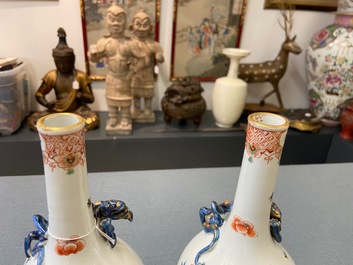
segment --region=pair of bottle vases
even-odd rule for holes
[[[83,117],[70,113],[59,113],[42,117],[37,124],[43,158],[49,216],[48,221],[41,215],[33,215],[34,230],[25,237],[24,243],[27,265],[79,265],[83,264],[118,265],[143,265],[142,261],[129,245],[116,236],[111,220],[126,219],[131,221],[134,216],[123,201],[113,200],[91,202],[87,176],[84,121]],[[272,201],[272,197],[283,146],[289,123],[284,117],[269,113],[253,113],[248,118],[248,126],[242,168],[235,197],[235,203],[228,201],[219,204],[212,202],[210,208],[201,208],[200,213],[203,229],[187,246],[181,256],[178,265],[197,265],[246,264],[250,265],[261,264],[294,264],[289,255],[280,244],[281,213]]]

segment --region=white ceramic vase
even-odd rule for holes
[[[24,264],[29,265],[88,265],[92,264],[109,265],[142,265],[141,260],[131,247],[121,239],[117,239],[111,221],[119,219],[127,219],[132,220],[132,214],[123,202],[118,200],[100,201],[92,204],[90,196],[87,175],[84,129],[85,121],[81,116],[69,113],[59,113],[45,116],[38,121],[37,126],[41,142],[46,186],[47,200],[49,215],[49,221],[40,215],[34,215],[32,219],[36,229],[27,235],[24,242],[27,259]]]
[[[238,78],[238,73],[239,61],[250,54],[250,51],[242,49],[234,48],[223,48],[223,54],[230,58],[230,64],[227,76],[223,77],[217,78],[214,85],[212,95],[212,112],[217,126],[223,128],[229,128],[233,126],[235,122],[239,119],[244,109],[247,93],[247,83],[244,81]]]
[[[200,219],[204,230],[195,236],[187,246],[178,261],[178,265],[236,265],[240,264],[253,265],[295,265],[288,252],[281,245],[280,227],[281,223],[281,212],[272,200],[281,155],[289,123],[287,119],[275,114],[267,113],[254,113],[248,116],[248,126],[245,147],[239,179],[233,204],[230,200],[218,205],[213,201],[210,208],[200,208]]]
[[[333,24],[326,27],[316,33],[313,37],[307,50],[306,58],[306,62],[308,81],[308,88],[310,100],[310,105],[315,113],[322,121],[324,125],[331,126],[335,126],[340,124],[340,116],[345,107],[353,102],[353,72],[352,68],[353,60],[353,1],[349,0],[339,0],[335,20]]]

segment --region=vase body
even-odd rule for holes
[[[341,125],[342,131],[341,129],[340,135],[341,137],[348,140],[352,140],[353,138],[353,104],[349,105],[343,111],[341,115]]]
[[[334,23],[326,27],[314,35],[307,50],[306,59],[306,63],[308,82],[308,88],[311,108],[319,118],[321,118],[323,124],[329,126],[335,126],[340,124],[340,114],[349,101],[353,99],[353,84],[352,86],[353,71],[352,67],[353,61],[353,12],[345,12],[337,12]],[[343,9],[339,6],[338,10]]]
[[[244,81],[238,78],[238,73],[239,61],[250,54],[250,52],[246,50],[234,48],[227,48],[223,50],[223,54],[230,58],[230,64],[227,76],[223,77],[217,78],[215,82],[212,94],[212,112],[217,126],[223,128],[228,128],[232,127],[235,122],[239,119],[244,109],[247,93],[247,83]]]
[[[227,217],[218,226],[203,224],[204,230],[195,236],[187,246],[179,259],[178,265],[204,264],[209,265],[235,265],[239,264],[254,265],[265,265],[294,264],[289,254],[271,235],[270,226],[270,213],[273,206],[272,200],[281,154],[289,124],[288,120],[279,115],[259,112],[251,114],[248,118],[248,125],[245,148],[237,187],[233,204]],[[207,218],[199,218],[203,220],[216,220],[221,218],[215,218],[218,214],[225,215],[219,209],[215,211],[207,211]],[[212,226],[212,232],[206,230]]]
[[[100,219],[96,218],[91,201],[88,184],[84,132],[85,121],[82,117],[71,113],[59,113],[46,116],[38,121],[37,126],[41,142],[46,186],[47,202],[49,215],[48,222],[42,217],[37,215],[33,217],[35,226],[38,230],[30,232],[25,240],[25,252],[27,256],[26,265],[62,265],[101,264],[99,265],[120,264],[142,265],[141,260],[130,246],[120,239],[113,248],[103,235],[107,236],[99,227]],[[31,244],[34,245],[33,241],[39,241],[32,249]]]

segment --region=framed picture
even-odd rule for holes
[[[98,40],[108,34],[105,22],[105,12],[111,5],[112,0],[80,0],[82,20],[83,34],[85,54],[86,66],[86,71],[92,80],[104,80],[106,75],[108,72],[108,67],[106,62],[103,58],[100,62],[96,63],[89,62],[87,54],[88,49],[92,44],[96,44]],[[155,39],[158,40],[158,30],[160,15],[160,0],[115,0],[120,6],[124,8],[127,14],[127,26],[131,23],[134,16],[138,11],[143,10],[148,14],[155,26],[154,35]],[[128,29],[125,30],[126,36],[132,36]]]
[[[293,5],[296,9],[301,10],[310,10],[329,11],[335,11],[337,8],[337,4],[338,0],[286,0],[285,3],[289,5]],[[278,9],[278,4],[279,0],[265,0],[265,8],[273,8]]]
[[[247,0],[175,0],[174,18],[172,48],[171,80],[188,76],[189,75],[202,81],[213,81],[217,78],[227,74],[229,62],[228,58],[221,53],[224,47],[239,47],[242,28],[247,2]]]

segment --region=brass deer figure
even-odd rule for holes
[[[292,28],[293,24],[293,19],[294,9],[288,5],[287,9],[281,4],[280,11],[281,15],[284,20],[283,24],[279,21],[280,27],[284,30],[285,34],[285,40],[281,46],[281,50],[273,61],[267,61],[260,63],[255,63],[239,64],[238,77],[248,83],[257,83],[268,82],[272,84],[273,90],[263,96],[260,102],[260,106],[265,106],[265,99],[275,92],[279,106],[283,110],[284,108],[282,100],[279,89],[279,82],[284,75],[286,71],[289,57],[289,53],[297,54],[301,53],[301,49],[295,41],[296,36],[290,38],[290,32]]]

